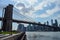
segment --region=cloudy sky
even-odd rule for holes
[[[43,22],[41,23],[48,21],[50,22],[52,18],[53,19],[57,19],[60,25],[60,0],[0,0],[0,6],[1,4],[0,9],[0,17],[2,15],[1,12],[2,14],[1,9],[9,4],[13,4],[16,9],[17,9],[19,13],[16,14],[19,14],[17,15],[22,14],[24,17],[20,18],[21,19],[25,17],[25,18],[25,21],[27,19],[31,20],[30,19],[36,22]],[[16,16],[12,17],[15,18],[17,17],[18,20],[19,18],[20,17]],[[15,12],[15,11],[14,10],[14,12]]]

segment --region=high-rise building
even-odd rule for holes
[[[47,25],[49,25],[49,22],[47,20]]]
[[[55,27],[58,27],[58,23],[57,19],[55,19],[55,23],[54,24],[52,19],[51,21],[51,25]]]
[[[36,31],[38,27],[36,26],[38,25],[32,24],[32,30],[35,31]]]
[[[44,22],[44,25],[46,25],[46,22]]]
[[[30,24],[29,24],[26,29],[27,31],[31,31],[31,29],[32,25]]]
[[[26,29],[28,30],[26,31],[36,31],[38,27],[36,26],[38,25],[33,24],[29,24]]]
[[[51,19],[51,24],[53,27],[53,19]]]
[[[58,22],[56,18],[55,21],[55,26],[58,27]]]
[[[23,24],[19,24],[17,30],[17,31],[22,32],[20,31],[25,32],[26,30],[26,26],[25,28]]]

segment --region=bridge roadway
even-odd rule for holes
[[[51,28],[58,29],[59,31],[60,28],[58,27],[56,27],[48,25],[38,23],[34,22],[23,21],[21,20],[12,19],[12,22],[21,23],[33,24],[42,26],[46,26]],[[0,21],[1,21],[5,18],[0,17]],[[10,19],[9,18],[9,20],[10,20]]]

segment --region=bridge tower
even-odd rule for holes
[[[2,30],[5,31],[12,31],[12,19],[13,9],[13,5],[9,4],[5,9],[4,17],[3,21]]]

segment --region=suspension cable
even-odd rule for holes
[[[3,7],[2,12],[2,17],[1,28],[3,26],[3,22],[4,14],[5,11]]]
[[[32,21],[32,18],[30,19],[24,15],[22,14],[17,14],[19,15],[23,15],[21,16],[25,17],[31,21]],[[20,13],[16,10],[14,10],[14,11],[18,12],[14,14]],[[16,9],[15,6],[14,9]]]

